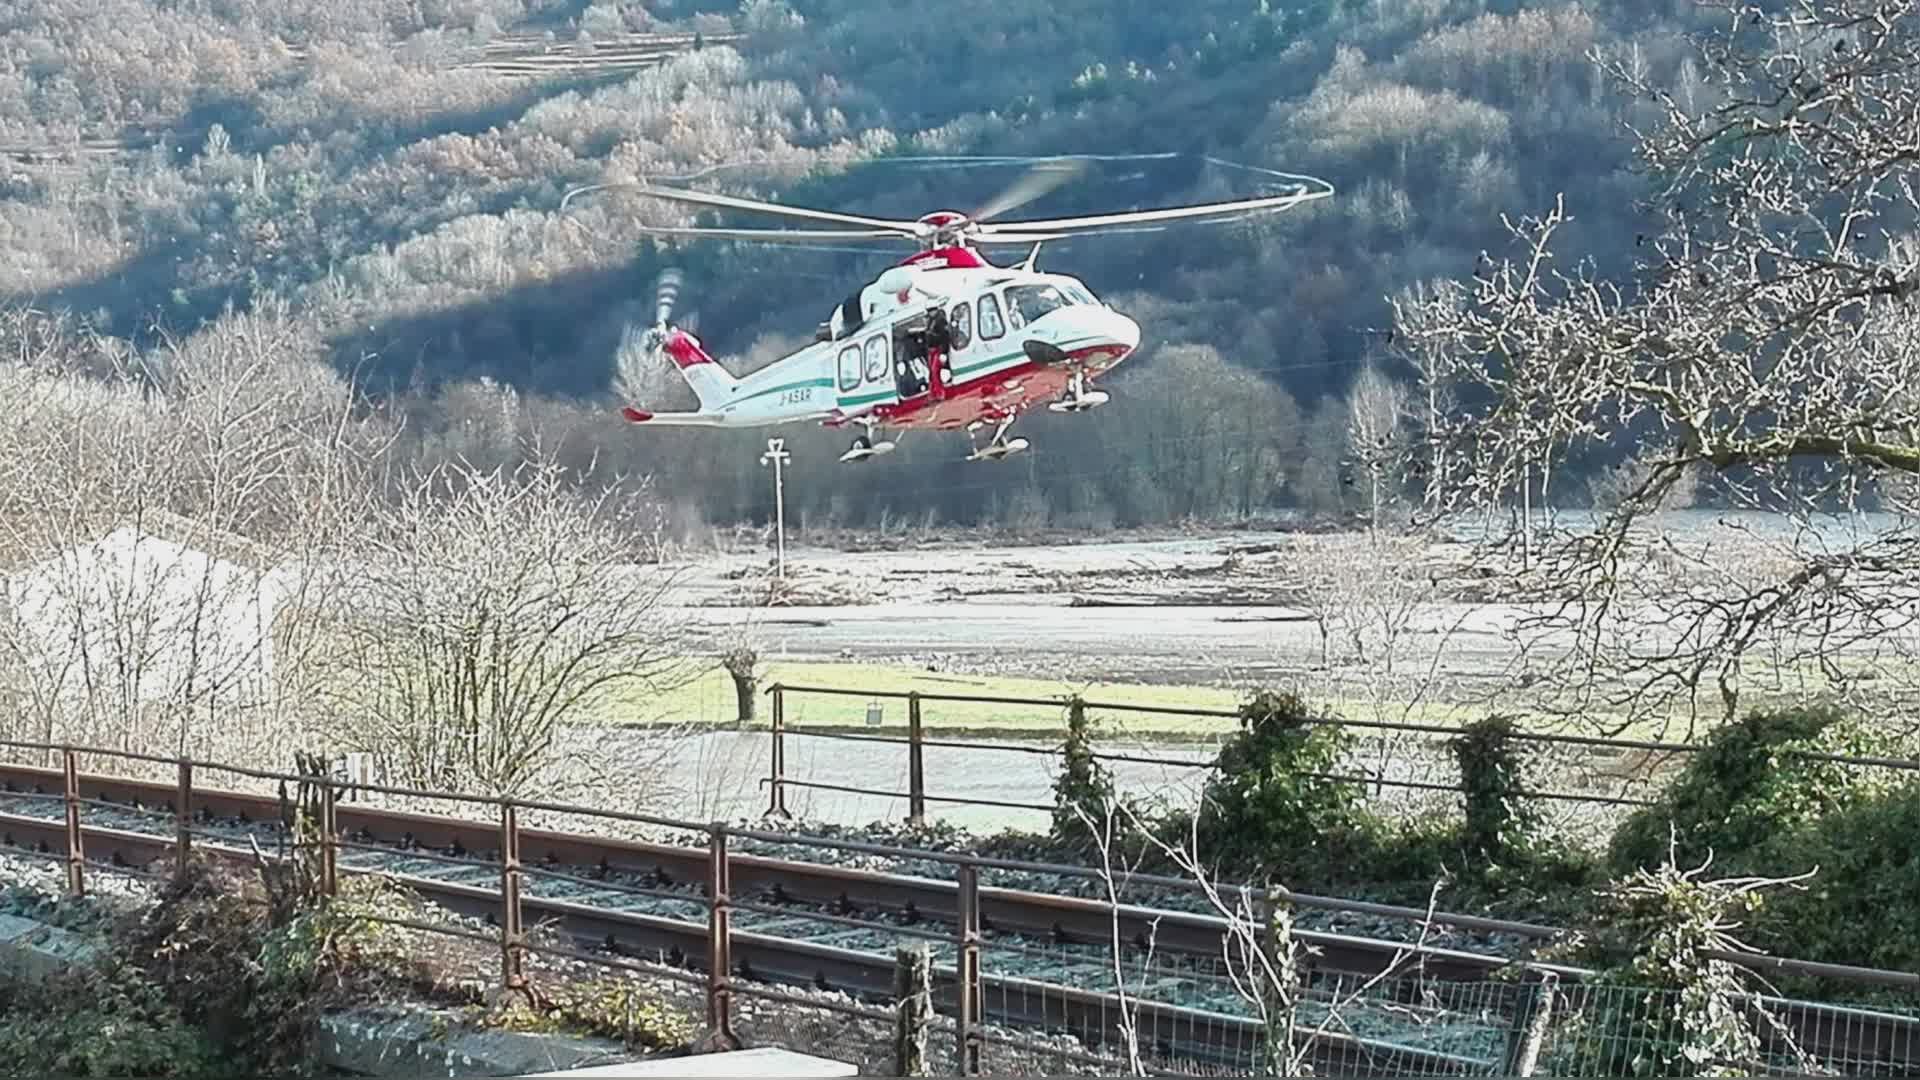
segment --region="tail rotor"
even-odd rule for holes
[[[676,267],[669,267],[662,271],[656,280],[656,319],[645,335],[645,346],[648,353],[655,356],[661,354],[673,328],[671,317],[685,279],[682,271]]]

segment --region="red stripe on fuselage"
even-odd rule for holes
[[[886,426],[901,429],[950,429],[963,427],[975,421],[990,421],[1056,400],[1065,393],[1075,369],[1083,370],[1090,385],[1094,377],[1122,360],[1130,351],[1115,345],[1102,345],[1069,352],[1068,361],[1050,364],[1028,361],[988,376],[945,388],[944,395],[929,393],[904,402],[877,407],[872,415]]]

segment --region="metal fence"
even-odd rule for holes
[[[897,1075],[901,1027],[925,1031],[925,1073],[1240,1075],[1308,1064],[1316,1075],[1377,1076],[1617,1072],[1680,1055],[1689,1041],[1674,993],[1595,984],[1588,971],[1324,934],[1295,935],[1319,952],[1303,960],[1297,985],[1250,977],[1250,960],[1204,917],[1013,892],[996,874],[1098,875],[1088,868],[1024,863],[534,802],[430,792],[91,748],[7,743],[52,756],[60,766],[0,765],[0,849],[64,866],[67,892],[80,897],[99,873],[165,878],[186,871],[196,855],[252,865],[253,847],[292,848],[282,798],[205,784],[214,775],[256,786],[301,785],[316,796],[321,891],[334,896],[370,875],[393,883],[426,903],[402,916],[367,916],[417,935],[421,952],[442,951],[506,989],[571,978],[581,960],[703,1015],[706,1048],[777,1044],[857,1061],[866,1071]],[[1907,1074],[1920,1070],[1919,1021],[1911,1013],[1782,1000],[1755,993],[1737,997],[1753,1034],[1739,1066],[1759,1071]],[[952,872],[948,882],[740,854],[752,842],[936,863]],[[700,846],[674,846],[528,828],[522,818],[538,812],[669,827],[704,837]],[[469,808],[472,818],[373,809],[345,798],[352,791]],[[1855,971],[1860,981],[1920,993],[1920,975]],[[899,955],[916,944],[928,949],[921,995]],[[117,761],[148,779],[89,773],[81,765]],[[1299,896],[1293,902],[1384,912],[1386,906]],[[1469,925],[1494,921],[1440,913],[1438,921]]]
[[[1041,768],[1028,771],[1025,787],[1031,791],[1062,757],[1068,714],[1077,708],[1086,716],[1098,744],[1152,741],[1130,730],[1129,718],[1152,716],[1219,722],[1238,719],[1234,711],[1058,697],[1034,698],[775,684],[766,690],[771,698],[767,815],[792,818],[789,791],[817,791],[859,796],[914,824],[926,822],[932,805],[983,807],[1032,815],[1053,814],[1053,802],[964,793],[1007,785],[1028,760]],[[1527,759],[1528,784],[1506,794],[1534,805],[1549,826],[1573,836],[1605,836],[1632,810],[1652,805],[1662,787],[1704,744],[1519,731],[1510,737]],[[1377,809],[1429,816],[1459,816],[1465,786],[1446,743],[1462,733],[1455,727],[1320,717],[1308,723],[1346,728],[1358,736],[1343,772],[1312,774],[1328,782],[1354,785]],[[1090,757],[1116,772],[1135,768],[1134,787],[1189,788],[1184,798],[1190,806],[1220,744],[1215,740],[1186,740],[1186,755],[1096,748]],[[789,741],[798,738],[858,744],[868,749],[844,759],[843,771],[873,774],[873,754],[892,747],[905,786],[889,788],[798,778],[788,762]],[[1032,730],[1031,737],[983,739],[940,737],[937,709],[1004,709],[1014,723],[1000,725],[1003,731]],[[869,704],[864,730],[849,730],[850,724],[797,724],[793,715],[810,699],[865,699]],[[1785,756],[1831,763],[1853,770],[1901,776],[1920,774],[1920,760],[1795,751]],[[904,723],[887,724],[881,702],[903,704]],[[1157,785],[1141,766],[1162,771]],[[929,757],[939,759],[930,781]]]

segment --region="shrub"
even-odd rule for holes
[[[1801,958],[1903,971],[1920,971],[1920,862],[1910,840],[1920,834],[1920,781],[1909,782],[1863,798],[1777,838],[1740,861],[1783,875],[1814,872],[1800,889],[1777,896],[1752,922],[1754,943],[1776,953]]]
[[[212,1066],[220,1059],[163,990],[135,965],[111,958],[100,966],[78,968],[37,981],[0,984],[0,1060],[50,1076],[109,1076],[192,1077],[214,1075]]]
[[[1120,802],[1111,775],[1094,756],[1090,725],[1083,702],[1076,697],[1069,705],[1067,734],[1062,749],[1062,769],[1054,784],[1055,805],[1052,815],[1052,837],[1060,843],[1080,847],[1091,840],[1087,824],[1079,815],[1083,811],[1098,828],[1110,806],[1119,814]]]
[[[488,1008],[473,1009],[476,1022],[488,1027],[531,1033],[564,1033],[619,1039],[630,1050],[677,1050],[689,1047],[699,1030],[695,1017],[679,1007],[659,1001],[653,993],[630,978],[611,976],[550,989],[538,1009],[517,998],[508,998]]]
[[[1299,855],[1312,850],[1324,855],[1356,839],[1362,832],[1356,812],[1360,792],[1353,783],[1326,775],[1340,764],[1350,747],[1352,735],[1335,725],[1320,722],[1300,696],[1290,692],[1259,691],[1239,709],[1239,731],[1228,738],[1218,755],[1204,790],[1199,830],[1203,856],[1250,867],[1274,868],[1298,864]]]
[[[1884,787],[1863,771],[1837,763],[1799,757],[1802,752],[1860,755],[1895,753],[1894,741],[1873,732],[1861,722],[1834,709],[1802,708],[1751,714],[1716,731],[1654,805],[1634,812],[1615,834],[1609,846],[1609,861],[1616,873],[1658,865],[1667,853],[1670,823],[1676,836],[1676,859],[1683,864],[1698,864],[1712,851],[1721,863]]]

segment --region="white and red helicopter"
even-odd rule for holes
[[[593,185],[566,196],[609,187],[632,187],[648,197],[859,226],[853,229],[744,229],[689,226],[639,226],[654,234],[808,243],[911,239],[920,249],[847,297],[816,330],[814,342],[741,378],[715,361],[692,334],[668,327],[664,313],[653,331],[654,344],[673,361],[700,401],[695,412],[655,413],[630,405],[621,410],[628,421],[649,425],[756,427],[814,420],[833,428],[856,424],[865,430],[840,459],[849,463],[892,451],[894,442],[874,440],[876,430],[967,429],[973,448],[967,460],[994,460],[1028,448],[1026,438],[1006,439],[1007,430],[1022,412],[1043,404],[1058,412],[1080,412],[1109,400],[1092,382],[1129,356],[1141,341],[1141,328],[1073,277],[1035,269],[1040,244],[1084,232],[1173,220],[1234,219],[1259,211],[1278,211],[1333,194],[1330,184],[1306,177],[1285,195],[1089,217],[988,224],[987,219],[1038,197],[1081,171],[1079,164],[1063,159],[1043,164],[972,215],[943,209],[910,221],[863,217],[681,189],[625,184]],[[1002,267],[988,261],[977,248],[996,244],[1033,246],[1023,264]],[[974,434],[989,423],[996,425],[987,446],[980,447]]]

